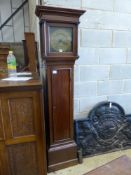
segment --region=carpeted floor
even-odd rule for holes
[[[96,169],[95,168],[100,166],[112,160],[121,156],[122,155],[126,155],[131,158],[131,149],[127,150],[121,151],[105,154],[101,155],[88,158],[83,159],[83,163],[81,164],[75,165],[77,166],[70,167],[65,169],[50,173],[47,174],[49,175],[82,175],[87,172],[91,171],[92,169]]]

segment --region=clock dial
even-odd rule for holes
[[[50,38],[49,42],[50,46],[50,52],[61,52],[59,53],[66,52],[72,52],[73,48],[72,43],[73,45],[72,40],[73,31],[71,27],[51,27],[49,28],[50,30],[49,29],[50,34]]]

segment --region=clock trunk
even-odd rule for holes
[[[77,146],[74,140],[74,136],[73,129],[74,131],[73,122],[73,98],[74,74],[73,76],[74,69],[74,65],[75,61],[78,57],[77,50],[78,40],[77,42],[78,35],[78,31],[79,17],[86,11],[80,10],[42,6],[37,6],[36,10],[36,14],[40,20],[40,30],[41,50],[42,58],[45,65],[45,77],[43,77],[45,96],[44,95],[45,104],[44,108],[45,108],[46,131],[47,143],[47,151],[48,171],[53,171],[73,165],[78,163],[77,154]]]

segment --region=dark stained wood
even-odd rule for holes
[[[42,93],[42,86],[40,80],[36,79],[31,80],[26,82],[10,82],[0,81],[0,127],[0,131],[4,132],[0,136],[0,172],[6,172],[1,175],[30,175],[46,175],[46,162],[45,143],[44,122],[42,105],[44,101],[41,99]],[[9,167],[9,172],[8,170]]]
[[[79,17],[86,11],[82,10],[72,9],[57,7],[45,6],[37,6],[36,9],[36,14],[40,19],[44,19],[45,21],[56,22],[60,22],[64,23],[62,22],[69,23],[79,23]]]
[[[44,95],[45,103],[45,116],[46,124],[47,142],[47,146],[48,172],[53,171],[73,165],[78,162],[77,157],[77,149],[76,144],[74,140],[73,127],[73,74],[74,68],[73,70],[75,60],[78,58],[77,48],[78,44],[77,40],[78,38],[78,31],[79,17],[86,11],[80,10],[61,8],[57,7],[37,6],[36,9],[36,14],[40,20],[40,29],[41,51],[42,59],[44,60],[46,73],[45,77],[43,77],[45,96]],[[50,52],[49,46],[50,38],[49,28],[53,26],[56,27],[68,27],[72,28],[72,51],[68,52]]]
[[[34,33],[25,33],[25,36],[26,48],[28,59],[28,63],[29,63],[28,67],[29,71],[33,72],[37,72],[37,63],[36,52],[36,48],[35,37]]]
[[[28,135],[33,135],[35,133],[34,124],[34,115],[33,110],[29,110],[33,108],[33,104],[32,103],[33,101],[31,97],[27,97],[26,95],[26,97],[19,100],[19,98],[14,98],[14,96],[11,100],[11,97],[8,101],[8,107],[10,110],[10,120],[12,121],[11,125],[14,138],[15,137],[23,136]],[[9,99],[9,96],[8,97]]]
[[[48,67],[48,71],[47,75],[52,78],[48,78],[48,84],[51,85],[48,90],[49,96],[49,98],[50,106],[48,107],[52,106],[50,109],[50,124],[54,126],[55,127],[52,127],[51,142],[52,144],[56,144],[58,142],[62,142],[71,141],[73,138],[73,127],[72,129],[73,121],[72,116],[73,108],[72,89],[73,89],[72,74],[72,66],[50,66],[52,67]],[[52,72],[57,70],[57,74],[53,74]],[[62,127],[62,131],[61,129]]]
[[[36,144],[34,143],[25,143],[21,144],[17,144],[12,146],[8,146],[9,162],[10,170],[11,174],[20,175],[27,175],[31,174],[32,175],[36,175],[40,174],[39,171],[37,160],[37,156],[36,152],[37,152]]]
[[[6,120],[6,127],[8,128],[8,132],[6,129],[6,138],[18,138],[26,136],[26,137],[29,136],[35,135],[35,123],[34,118],[38,115],[36,114],[35,116],[34,105],[33,101],[37,101],[38,100],[37,97],[38,93],[27,91],[25,92],[21,92],[20,94],[16,93],[3,93],[2,96],[2,105],[7,107],[6,108],[3,112],[4,112],[4,117]]]
[[[50,142],[51,147],[48,147],[48,171],[53,171],[73,165],[77,163],[77,150],[76,145],[73,139],[73,86],[73,66],[71,65],[59,65],[55,66],[48,66],[47,71],[48,88],[49,116],[49,121],[47,121],[49,124],[49,129],[47,129],[47,132],[50,133],[50,140],[48,139],[48,144]],[[53,74],[53,70],[57,72],[57,74]]]
[[[35,142],[37,139],[37,137],[33,135],[31,136],[25,136],[11,139],[6,140],[5,143],[6,145],[10,145],[22,143]]]
[[[77,150],[76,145],[74,141],[70,141],[66,142],[62,141],[64,142],[61,142],[61,144],[51,145],[53,146],[49,148],[48,153],[48,163],[49,161],[48,167],[48,171],[55,171],[59,169],[64,168],[75,165],[78,163],[77,156],[76,154]]]
[[[7,55],[8,57],[9,47],[8,46],[4,46],[0,44],[0,74],[2,74],[6,72],[7,72]]]
[[[3,122],[3,118],[1,110],[0,111],[0,141],[4,140],[4,133]],[[1,103],[1,99],[0,102],[0,108],[2,108]]]
[[[67,61],[66,62],[66,64],[68,64],[67,62],[74,63],[74,62],[78,57],[77,49],[78,45],[78,31],[79,17],[86,11],[82,10],[70,9],[65,8],[42,6],[37,6],[36,9],[36,15],[39,17],[40,21],[40,34],[41,46],[41,50],[42,58],[48,62],[52,62],[58,63]],[[49,26],[65,26],[67,27],[72,26],[73,30],[73,52],[67,53],[55,53],[53,54],[49,53],[49,47],[48,49],[49,41],[49,29],[48,31]]]
[[[88,173],[84,174],[85,175],[131,175],[131,159],[130,159],[126,156],[121,156],[121,157],[114,160],[100,167],[99,167],[92,171]]]
[[[10,175],[10,173],[8,163],[8,155],[5,143],[3,142],[5,141],[1,142],[0,140],[0,175]]]
[[[52,74],[52,85],[53,87],[52,92],[53,110],[53,119],[52,123],[54,120],[54,132],[53,130],[54,136],[54,143],[56,143],[63,140],[71,138],[70,137],[70,110],[71,112],[70,105],[70,92],[71,88],[70,81],[71,69],[64,69],[56,68],[56,67],[51,70],[53,71],[57,71],[57,74]],[[58,99],[58,94],[62,94],[59,97]],[[61,132],[61,128],[63,129]],[[66,95],[69,94],[69,96]]]

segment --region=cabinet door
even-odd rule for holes
[[[53,133],[52,137],[53,139],[53,143],[56,143],[66,141],[71,139],[72,137],[72,129],[71,131],[72,125],[72,84],[72,68],[53,67],[51,70],[51,90],[52,98],[51,96],[52,106],[52,121],[51,119]]]
[[[27,92],[13,93],[9,93],[3,94],[2,99],[3,113],[4,117],[5,135],[5,141],[6,149],[8,153],[8,161],[11,175],[45,175],[44,172],[44,156],[45,156],[43,152],[44,147],[42,133],[42,113],[40,99],[40,93],[38,92],[29,91]]]

